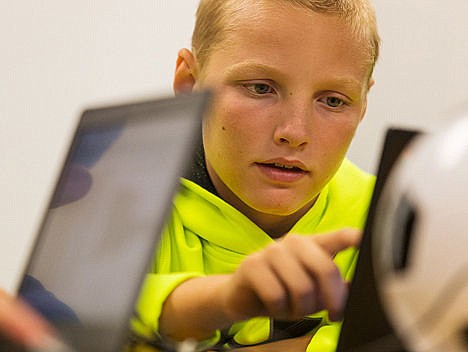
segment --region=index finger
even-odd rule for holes
[[[316,235],[311,237],[316,243],[332,256],[335,256],[339,252],[350,247],[358,247],[360,243],[362,236],[362,231],[354,228],[344,228],[339,230],[327,233],[321,234]]]

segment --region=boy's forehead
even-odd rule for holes
[[[212,36],[206,35],[203,51],[207,53],[202,55],[203,66],[211,54],[224,47],[229,47],[236,43],[239,33],[268,33],[272,30],[278,32],[289,32],[290,27],[297,27],[295,37],[307,36],[312,30],[323,25],[316,20],[323,18],[335,20],[334,26],[326,28],[319,35],[329,37],[327,31],[341,31],[341,35],[347,39],[359,43],[362,51],[366,53],[366,67],[373,68],[378,48],[373,49],[372,24],[372,14],[356,13],[350,10],[356,6],[355,10],[361,7],[352,0],[345,8],[340,8],[343,4],[337,5],[340,1],[335,2],[319,1],[279,0],[223,0],[221,15],[216,21],[220,20],[217,27],[217,34]],[[261,45],[275,45],[273,36],[269,38],[267,34]],[[371,11],[371,9],[363,6],[362,11]],[[197,44],[194,48],[197,53],[199,48]],[[355,1],[360,4],[360,0]]]
[[[275,40],[284,36],[288,37],[292,40],[303,39],[307,40],[316,36],[322,36],[329,37],[333,41],[333,34],[339,33],[339,35],[347,40],[359,41],[357,37],[353,35],[350,23],[337,15],[328,14],[316,12],[312,10],[297,6],[285,6],[284,3],[290,4],[290,1],[272,0],[267,2],[260,1],[254,5],[232,13],[227,20],[224,41],[229,45],[234,44],[238,37],[243,35],[251,38],[252,42],[257,37],[263,35],[266,39],[260,43],[265,46],[275,46]],[[337,43],[331,43],[332,46]]]
[[[228,33],[217,54],[231,59],[235,64],[228,70],[256,70],[257,72],[269,70],[278,62],[279,66],[285,63],[294,63],[306,65],[311,61],[321,61],[325,64],[341,61],[345,62],[351,56],[350,52],[354,53],[354,66],[359,66],[365,69],[368,59],[362,48],[362,43],[351,34],[348,24],[338,17],[316,13],[310,15],[310,11],[290,7],[282,10],[280,17],[276,8],[266,7],[262,11],[256,14],[256,21],[250,21],[245,18],[239,19],[235,28]]]

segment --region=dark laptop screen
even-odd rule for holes
[[[344,319],[337,351],[404,351],[401,344],[395,336],[383,310],[376,287],[371,254],[374,212],[383,186],[393,165],[402,151],[407,145],[419,132],[411,130],[392,128],[387,131],[383,145],[377,175],[376,183],[368,214],[368,218],[365,226],[354,278],[351,285],[349,298],[345,311]]]

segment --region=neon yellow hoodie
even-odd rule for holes
[[[173,289],[183,281],[195,276],[233,272],[246,256],[265,247],[275,241],[244,215],[224,201],[195,183],[182,178],[180,190],[174,199],[174,208],[163,233],[158,249],[152,273],[147,274],[141,293],[137,308],[139,319],[134,326],[137,331],[146,335],[157,333],[162,304]],[[290,233],[309,235],[326,232],[346,227],[363,228],[375,180],[374,176],[365,173],[345,159],[339,170],[322,191],[314,205],[291,229]],[[231,329],[232,340],[239,344],[245,345],[263,342],[271,335],[269,318],[260,317],[234,325]],[[335,351],[341,324],[328,322],[326,312],[320,312],[310,317],[322,318],[322,322],[315,332],[307,351]],[[343,276],[349,279],[353,272],[356,249],[348,249],[336,255],[335,260]],[[218,331],[211,342],[218,340],[220,335]]]

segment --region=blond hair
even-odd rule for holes
[[[196,20],[192,38],[192,50],[198,62],[199,69],[203,70],[209,59],[210,54],[227,38],[227,34],[236,28],[236,19],[239,15],[245,18],[246,13],[243,9],[255,6],[261,6],[272,2],[303,8],[314,12],[341,18],[349,25],[351,31],[363,44],[363,49],[367,51],[371,75],[379,54],[380,40],[377,28],[375,13],[369,0],[201,0],[196,15]],[[251,15],[255,11],[250,11]]]

